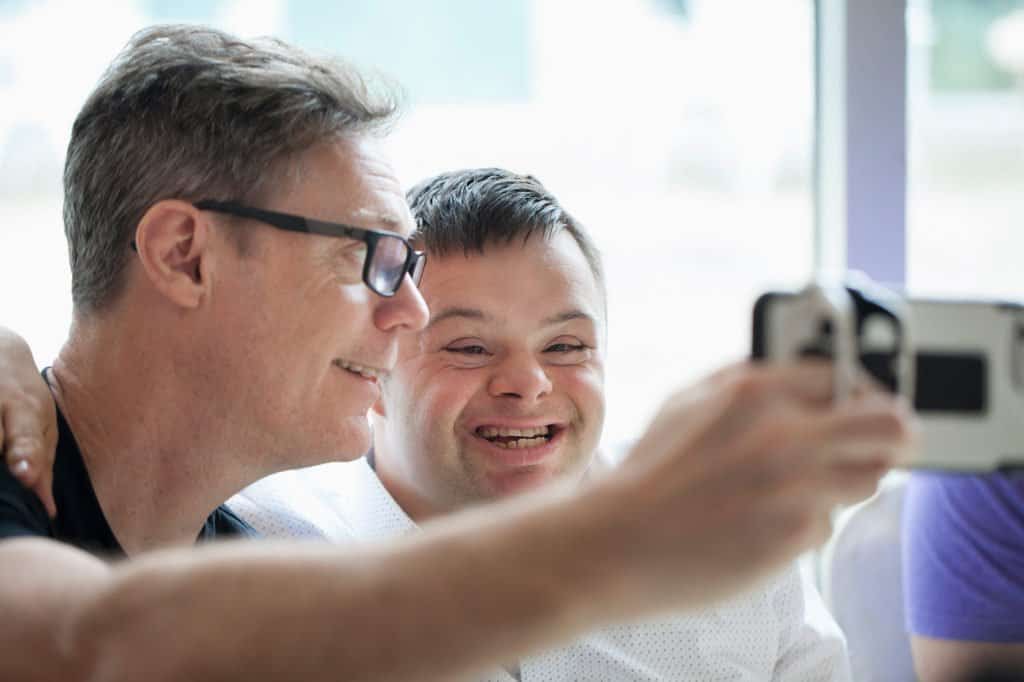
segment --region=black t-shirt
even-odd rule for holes
[[[0,539],[21,536],[49,537],[78,547],[93,554],[112,555],[124,555],[123,550],[114,535],[101,509],[76,441],[58,407],[57,411],[58,439],[54,469],[53,491],[58,514],[56,519],[49,519],[44,506],[33,492],[23,487],[5,465],[0,465]],[[257,535],[255,530],[222,504],[208,517],[197,539],[204,542],[218,537]]]

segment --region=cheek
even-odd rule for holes
[[[603,373],[600,367],[585,367],[566,368],[559,376],[559,385],[580,412],[581,416],[590,428],[600,428],[603,423],[604,408]]]
[[[400,390],[391,394],[399,397],[399,410],[403,412],[407,423],[415,424],[418,433],[411,436],[426,440],[437,436],[439,432],[450,433],[454,425],[472,401],[482,384],[478,373],[469,370],[426,365],[414,368],[406,366],[394,375],[392,387]]]
[[[364,285],[340,285],[336,283],[331,283],[317,291],[315,296],[309,298],[308,305],[292,305],[303,313],[306,322],[313,330],[347,339],[357,339],[364,335],[372,324],[373,294]]]
[[[289,320],[297,329],[309,332],[342,333],[357,337],[367,315],[372,308],[372,292],[360,282],[340,282],[336,274],[325,269],[322,265],[314,264],[301,271],[288,273],[287,280],[271,282],[271,295],[274,299],[275,312],[283,319]]]

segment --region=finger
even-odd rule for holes
[[[40,469],[35,463],[40,459],[37,450],[33,448],[26,439],[18,439],[11,445],[5,445],[4,449],[7,465],[12,474],[26,487],[31,488],[38,482]]]
[[[54,514],[55,508],[52,492],[52,484],[53,448],[47,430],[39,420],[38,415],[45,413],[45,409],[34,409],[35,401],[26,400],[26,410],[9,406],[4,409],[2,417],[3,429],[3,448],[8,466],[17,479],[26,487],[35,491],[49,513]]]
[[[847,462],[837,463],[828,468],[822,481],[823,497],[820,502],[823,509],[830,509],[837,505],[849,505],[861,502],[873,496],[876,492],[881,479],[892,469],[887,457],[880,456],[874,459],[857,462]]]
[[[51,472],[40,474],[35,485],[31,487],[32,491],[36,494],[43,504],[50,519],[54,519],[57,515],[57,510],[55,500],[53,494],[53,474]]]
[[[872,393],[877,393],[891,395],[892,391],[878,380],[875,376],[866,371],[862,368],[858,367],[855,373],[853,385],[851,387],[851,397],[857,398],[866,396]]]
[[[776,393],[780,391],[788,396],[812,404],[825,404],[835,402],[836,397],[857,398],[877,393],[891,395],[891,391],[860,366],[852,367],[840,381],[838,375],[839,368],[831,360],[818,358],[801,358],[788,362],[759,363],[755,362],[746,364],[760,375],[754,379],[765,383]],[[721,380],[742,376],[743,366],[737,366],[721,374]],[[840,389],[845,389],[845,393],[840,397]]]
[[[656,418],[679,413],[696,407],[702,404],[707,404],[711,413],[724,408],[731,412],[760,406],[766,403],[777,403],[795,400],[824,407],[831,403],[834,389],[834,376],[832,363],[819,359],[810,359],[792,363],[739,362],[725,367],[713,373],[704,381],[694,386],[676,392],[664,403]]]
[[[884,459],[892,466],[899,466],[913,457],[919,443],[919,425],[901,399],[881,394],[872,394],[865,398],[848,401],[837,407],[809,408],[790,403],[780,403],[761,410],[757,423],[748,436],[747,445],[765,453],[782,452],[781,459],[791,458],[795,460],[785,466],[827,466],[837,462],[857,462]]]
[[[43,444],[44,464],[41,468],[38,482],[34,489],[47,510],[48,515],[52,519],[57,516],[57,509],[53,491],[53,486],[55,467],[55,462],[58,439],[55,405],[51,402],[47,405],[52,413],[53,423],[47,424],[44,430]]]
[[[892,459],[888,452],[880,451],[853,461],[832,460],[805,452],[780,452],[775,456],[755,464],[742,474],[750,480],[749,488],[750,494],[774,498],[777,502],[803,504],[813,509],[827,511],[838,505],[847,505],[862,501],[873,494],[881,478],[892,469]]]
[[[25,486],[33,491],[43,504],[50,518],[55,518],[57,513],[53,492],[54,458],[57,442],[57,435],[55,429],[45,426],[41,441],[37,436],[16,437],[16,447],[24,448],[27,456],[21,458],[21,462],[26,466],[32,477],[20,479]]]
[[[722,377],[741,401],[762,402],[769,400],[795,400],[805,404],[824,405],[831,403],[835,388],[834,368],[830,362],[818,359],[808,359],[795,362],[775,363],[752,363]]]
[[[831,512],[840,506],[849,506],[866,500],[875,494],[883,477],[891,470],[886,459],[872,461],[835,463],[825,467],[808,467],[798,474],[779,481],[779,485],[772,492],[776,505],[789,509],[795,514],[799,512],[814,518],[831,516]]]
[[[810,505],[799,499],[792,497],[780,502],[776,509],[766,512],[768,517],[774,519],[773,524],[779,536],[771,539],[778,544],[789,560],[806,551],[822,545],[832,536],[832,518],[830,512],[815,505]]]
[[[913,458],[920,443],[919,425],[903,400],[876,393],[862,399],[850,401],[825,415],[816,437],[822,444],[828,459],[835,461],[865,461],[883,455],[893,465],[901,465]]]
[[[3,409],[3,448],[8,464],[17,475],[21,473],[20,480],[24,480],[26,469],[32,472],[32,483],[40,470],[45,455],[43,451],[43,427],[34,415],[36,411],[30,407],[26,409],[8,406]]]
[[[900,465],[913,457],[919,442],[915,421],[903,401],[881,394],[871,394],[866,398],[847,401],[838,407],[820,405],[810,406],[794,401],[777,400],[759,405],[750,410],[732,409],[721,415],[716,426],[699,442],[725,466],[735,457],[757,476],[764,476],[769,481],[794,475],[792,469],[821,468],[837,462],[875,461],[881,458],[891,465]]]
[[[26,487],[30,488],[37,482],[39,469],[33,464],[39,457],[34,455],[32,446],[27,439],[11,437],[7,430],[3,429],[2,453],[6,464],[13,475]]]

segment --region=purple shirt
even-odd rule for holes
[[[907,627],[911,633],[932,638],[997,642],[1024,642],[1024,476],[992,474],[982,476],[928,473],[915,473],[908,484],[903,515],[903,578]]]

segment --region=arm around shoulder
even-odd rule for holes
[[[56,513],[52,492],[52,471],[57,435],[55,404],[38,370],[31,352],[25,340],[10,330],[0,326],[0,457],[24,486],[31,489],[38,495],[52,518]]]

